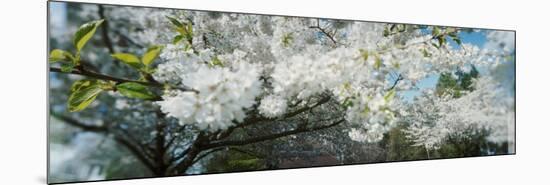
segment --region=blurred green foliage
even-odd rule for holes
[[[210,173],[230,172],[241,171],[261,170],[266,168],[265,161],[259,157],[236,150],[228,150],[225,152],[219,152],[211,157],[205,166],[206,171]]]

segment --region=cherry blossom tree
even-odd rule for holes
[[[429,26],[323,19],[180,10],[87,5],[79,8],[78,17],[86,21],[74,31],[56,37],[60,47],[52,49],[50,55],[50,94],[61,94],[52,101],[50,111],[51,117],[86,131],[102,133],[122,145],[156,176],[166,176],[199,173],[193,168],[216,153],[243,150],[239,147],[308,134],[324,142],[330,137],[350,139],[362,143],[375,143],[381,141],[388,132],[400,125],[406,125],[407,139],[428,151],[437,149],[451,134],[462,134],[469,129],[490,131],[487,140],[497,143],[513,143],[514,112],[515,106],[513,91],[503,78],[502,73],[514,66],[514,41],[513,32],[437,26]],[[467,89],[451,89],[439,94],[433,89],[422,89],[417,85],[429,76],[472,70],[472,66],[480,70],[480,76],[472,80]],[[467,32],[483,32],[487,37],[487,47],[482,48],[462,41],[461,34]],[[423,91],[411,101],[404,98],[409,91]]]

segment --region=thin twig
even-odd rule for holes
[[[320,25],[320,21],[321,20],[317,19],[317,24],[314,26],[310,26],[309,28],[317,29],[331,40],[335,46],[339,43],[335,40],[334,35],[330,34],[326,29],[327,28],[322,28]]]
[[[153,172],[156,170],[154,163],[146,156],[142,154],[147,152],[140,149],[138,144],[132,144],[132,142],[118,135],[115,135],[114,140],[123,145],[139,160]],[[73,118],[56,113],[52,111],[51,115],[61,120],[65,123],[72,126],[79,128],[85,131],[105,133],[112,133],[108,127],[104,125],[100,126],[83,123]]]
[[[107,132],[108,130],[106,126],[91,125],[89,124],[82,123],[75,119],[70,117],[66,116],[53,112],[51,112],[51,116],[52,116],[64,122],[65,123],[70,125],[81,129],[85,131],[96,132]]]
[[[394,82],[391,87],[387,89],[389,91],[394,89],[400,81],[404,79],[402,75],[400,73],[397,78]]]
[[[258,117],[257,111],[251,111],[250,116],[246,118],[245,119],[242,123],[228,128],[228,129],[220,134],[216,139],[219,140],[224,139],[230,136],[233,131],[238,128],[242,128],[251,125],[261,122],[266,121],[274,121],[280,118],[269,118],[260,116]],[[322,98],[321,98],[318,102],[311,106],[306,106],[291,112],[284,114],[286,115],[280,116],[283,118],[289,118],[293,117],[302,113],[313,109],[319,106],[328,102],[331,98],[330,96],[326,96]]]
[[[298,128],[287,131],[285,131],[278,133],[255,137],[242,140],[234,140],[215,142],[202,146],[206,149],[219,147],[224,146],[237,146],[250,144],[264,141],[269,140],[271,140],[287,136],[305,132],[309,132],[329,128],[337,125],[345,121],[344,119],[340,119],[340,120],[334,122],[328,125],[325,125],[311,128],[303,127],[298,127]]]
[[[104,7],[102,5],[98,5],[98,13],[100,18],[104,20],[103,25],[102,27],[101,25],[102,31],[102,39],[104,43],[107,47],[109,51],[111,54],[115,53],[115,51],[111,40],[108,34],[109,27],[109,23],[107,19],[105,19],[104,11]]]
[[[144,48],[144,46],[138,43],[127,36],[119,31],[120,30],[114,30],[115,35],[116,34],[121,38],[128,42],[128,43],[133,45],[139,48]]]
[[[196,158],[192,163],[193,164],[194,164],[202,159],[207,156],[215,152],[225,149],[226,148],[216,148],[218,149],[213,149]]]
[[[155,87],[161,87],[161,88],[165,86],[166,85],[161,83],[155,82],[149,82],[133,80],[115,77],[103,74],[81,69],[73,69],[72,71],[68,72],[64,72],[59,68],[54,67],[50,67],[50,71],[52,72],[63,73],[67,73],[80,75],[90,77],[97,79],[113,81],[117,83],[132,82],[137,83],[148,86]],[[192,91],[198,93],[198,91],[190,88],[184,87],[170,87],[176,89],[183,91]]]

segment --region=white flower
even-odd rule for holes
[[[190,121],[194,121],[192,118],[197,111],[203,107],[198,101],[197,96],[194,92],[181,92],[174,96],[166,96],[162,98],[165,100],[157,102],[163,112],[167,113],[168,116],[174,117],[179,119],[181,124]]]
[[[196,124],[200,129],[213,131],[225,129],[234,124],[234,121],[240,122],[244,119],[245,115],[244,109],[250,108],[255,102],[255,97],[259,95],[260,91],[259,72],[255,66],[243,63],[233,70],[226,68],[214,68],[204,65],[195,72],[182,77],[182,83],[198,91],[198,93],[192,92],[179,92],[174,95],[167,95],[163,96],[164,100],[157,103],[161,106],[161,110],[171,116],[179,119],[181,124]]]
[[[383,137],[383,132],[374,128],[371,130],[365,131],[361,129],[357,129],[353,128],[348,133],[348,135],[352,140],[360,142],[376,142],[380,141]]]
[[[355,141],[362,142],[368,141],[367,140],[367,136],[365,132],[357,129],[352,129],[348,132],[348,136],[351,137],[349,138]]]
[[[381,94],[376,94],[376,96],[368,102],[368,108],[372,111],[378,111],[383,107],[386,105],[386,101]]]
[[[265,97],[261,100],[259,108],[260,114],[261,114],[269,118],[273,118],[281,115],[284,114],[287,108],[287,101],[284,99],[278,96],[277,96],[270,95]]]
[[[510,141],[509,137],[513,130],[514,119],[513,104],[509,104],[509,99],[514,98],[506,93],[499,83],[490,77],[480,77],[475,83],[475,90],[466,94],[459,98],[439,97],[432,91],[426,91],[413,103],[408,106],[408,115],[402,118],[403,121],[414,123],[409,126],[406,132],[411,140],[415,142],[415,145],[423,146],[429,149],[435,149],[447,139],[449,133],[458,134],[464,134],[473,128],[476,129],[486,129],[491,130],[491,134],[486,138],[490,141],[495,142],[501,142]]]
[[[360,80],[364,78],[357,75],[364,66],[359,62],[353,59],[358,55],[356,50],[341,48],[328,53],[317,56],[313,55],[300,55],[291,58],[286,62],[277,63],[271,76],[273,79],[273,93],[286,97],[297,96],[298,99],[304,99],[316,94],[338,87],[351,79]]]

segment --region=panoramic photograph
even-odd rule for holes
[[[63,2],[48,2],[48,183],[80,182],[301,168],[502,155],[515,154],[516,64],[515,31],[416,24],[391,23],[273,15]]]

